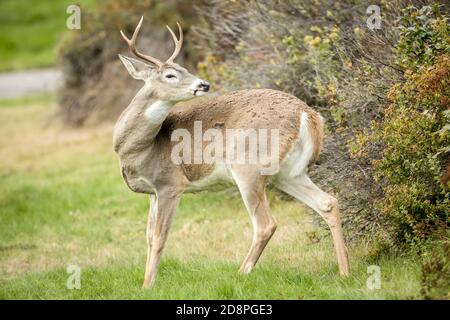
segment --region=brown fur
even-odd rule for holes
[[[300,117],[302,112],[306,112],[308,116],[308,128],[314,144],[314,152],[312,161],[316,160],[321,149],[323,136],[322,121],[320,115],[300,100],[289,94],[271,89],[255,89],[249,90],[236,91],[201,102],[193,101],[176,105],[164,121],[153,140],[144,137],[152,135],[147,132],[148,121],[143,114],[146,104],[141,105],[142,110],[134,112],[137,119],[129,121],[133,128],[129,128],[123,135],[118,131],[115,135],[115,149],[121,158],[122,174],[128,185],[133,191],[143,193],[154,193],[153,189],[136,180],[143,176],[155,187],[162,177],[167,178],[167,171],[175,176],[181,172],[185,179],[174,178],[181,187],[206,177],[212,172],[214,165],[210,164],[187,164],[177,165],[173,164],[170,157],[172,148],[177,142],[170,143],[170,138],[173,131],[177,129],[186,129],[192,133],[195,121],[202,121],[203,130],[220,127],[224,129],[253,128],[279,129],[280,159],[280,164],[298,139],[300,127]],[[135,103],[139,103],[140,98],[138,93]],[[123,121],[126,111],[119,119]],[[149,172],[149,165],[153,167]]]
[[[293,96],[283,92],[267,89],[249,90],[236,91],[209,100],[198,103],[181,104],[176,106],[165,120],[157,139],[170,140],[170,136],[173,130],[183,128],[193,131],[194,121],[202,119],[203,130],[220,127],[231,129],[246,128],[259,129],[263,128],[280,130],[280,163],[298,139],[301,112],[308,112],[308,126],[315,145],[313,159],[317,158],[322,146],[323,133],[320,115],[300,100]],[[187,180],[194,181],[200,179],[208,175],[212,169],[211,165],[183,164]],[[168,148],[165,152],[169,152]]]

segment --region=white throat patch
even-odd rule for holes
[[[173,105],[173,102],[158,100],[153,103],[144,111],[144,115],[147,119],[153,123],[159,123],[163,122],[165,118],[166,118],[170,111],[170,109]]]

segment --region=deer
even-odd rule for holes
[[[250,217],[253,229],[251,246],[239,270],[244,275],[253,270],[264,249],[277,228],[277,222],[270,210],[266,189],[271,185],[292,197],[295,201],[305,204],[322,217],[330,229],[337,257],[339,274],[343,276],[349,276],[349,259],[342,228],[338,200],[322,190],[312,182],[307,173],[309,165],[317,160],[323,144],[323,120],[319,113],[291,94],[271,89],[238,90],[209,98],[197,98],[208,93],[211,84],[194,75],[173,61],[180,52],[183,42],[183,30],[178,22],[179,38],[168,25],[167,27],[174,41],[174,53],[164,62],[154,57],[141,53],[137,48],[137,39],[143,20],[142,16],[130,39],[120,31],[131,52],[137,59],[119,54],[121,60],[131,77],[145,83],[119,117],[113,131],[113,148],[119,159],[120,173],[126,184],[134,192],[150,195],[150,206],[146,228],[147,254],[143,288],[154,287],[157,271],[173,218],[183,193],[233,187],[237,188]],[[195,121],[201,121],[203,128],[234,129],[259,129],[278,130],[278,153],[269,156],[276,157],[279,165],[272,174],[261,174],[264,163],[238,163],[230,161],[219,161],[211,163],[176,163],[171,159],[172,149],[176,143],[171,136],[178,128],[193,133]],[[193,99],[188,103],[178,103]],[[204,142],[199,148],[205,148]]]

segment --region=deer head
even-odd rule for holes
[[[196,96],[200,96],[206,93],[209,89],[209,84],[205,81],[193,75],[186,69],[173,62],[180,52],[183,42],[183,33],[180,24],[177,23],[180,35],[178,40],[173,31],[167,26],[168,29],[174,41],[175,47],[173,54],[164,62],[154,57],[140,53],[137,48],[136,40],[144,18],[142,16],[130,40],[121,30],[120,33],[127,43],[132,53],[143,61],[124,56],[119,54],[119,57],[132,77],[139,80],[143,80],[151,92],[153,96],[160,100],[177,102],[178,101],[188,100]]]

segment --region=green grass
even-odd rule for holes
[[[78,3],[83,7],[90,5],[95,1],[91,0],[74,1],[66,0],[39,0],[35,1],[23,0],[1,0],[0,5],[0,71],[15,69],[20,69],[52,66],[55,62],[55,44],[64,32],[69,32],[66,27],[66,22],[68,15],[65,10],[69,4]]]
[[[375,262],[366,258],[368,246],[360,241],[349,248],[352,271],[351,277],[343,278],[338,275],[336,260],[330,237],[315,225],[312,213],[296,203],[283,201],[271,193],[272,209],[278,220],[279,226],[253,273],[246,276],[238,275],[237,270],[249,247],[251,239],[250,221],[239,197],[227,192],[186,195],[182,200],[164,252],[155,287],[149,290],[141,289],[146,250],[145,231],[148,206],[148,197],[135,194],[128,190],[120,177],[117,160],[111,149],[111,124],[75,130],[61,128],[48,120],[56,109],[48,106],[48,101],[35,101],[25,108],[14,103],[0,107],[0,294],[0,299],[248,299],[384,299],[419,298],[420,282],[420,266],[417,256],[384,257]],[[368,290],[366,286],[368,265],[378,265],[381,270],[381,290]],[[78,265],[81,269],[81,290],[70,290],[65,286],[69,276],[65,269],[70,265]],[[317,233],[321,241],[312,241],[308,235]]]
[[[0,289],[0,298],[59,299],[385,299],[414,298],[416,284],[410,282],[410,278],[416,271],[412,265],[414,261],[407,259],[401,259],[389,261],[381,261],[384,274],[383,290],[366,290],[366,263],[358,263],[353,266],[353,275],[349,278],[343,279],[336,275],[336,271],[333,267],[325,269],[319,267],[316,275],[302,272],[301,268],[281,266],[274,263],[265,263],[248,276],[237,275],[236,265],[232,263],[194,260],[182,260],[171,257],[163,260],[159,269],[158,282],[154,288],[145,291],[141,287],[143,258],[140,264],[119,263],[99,268],[89,267],[81,271],[81,290],[70,290],[66,288],[68,273],[62,268],[49,272],[27,276],[5,283]]]
[[[53,94],[49,93],[36,93],[38,94],[27,95],[22,97],[16,98],[0,98],[0,108],[3,107],[11,107],[15,106],[18,107],[22,107],[31,105],[39,103],[40,104],[49,104],[55,102],[55,97]]]

